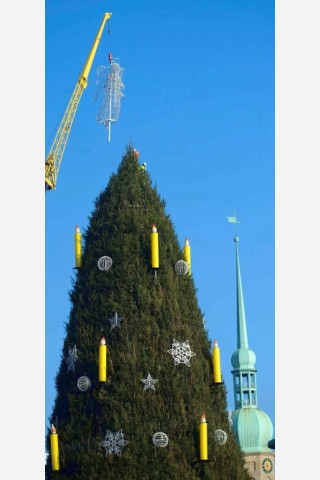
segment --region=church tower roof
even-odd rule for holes
[[[253,351],[249,348],[246,321],[244,302],[241,277],[239,255],[238,249],[239,237],[235,235],[234,240],[236,244],[236,275],[237,297],[237,350],[233,353],[231,361],[232,365],[235,369],[246,370],[250,369],[256,371],[255,368],[256,357]]]
[[[236,248],[236,279],[237,301],[237,348],[232,355],[231,359],[232,367],[235,408],[232,414],[232,420],[233,430],[235,434],[242,451],[245,453],[269,452],[268,442],[272,439],[273,431],[273,426],[271,421],[267,414],[258,408],[258,393],[256,377],[257,371],[255,367],[256,359],[256,355],[249,347],[243,292],[241,277],[239,253],[239,237],[235,235],[234,240]],[[235,219],[232,223],[239,223],[235,217],[228,217]]]

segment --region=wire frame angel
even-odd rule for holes
[[[103,94],[102,101],[97,117],[97,122],[103,124],[107,127],[108,133],[108,140],[110,143],[111,137],[111,124],[117,121],[119,116],[121,100],[124,95],[122,92],[124,85],[122,81],[122,77],[124,69],[120,67],[119,63],[111,59],[110,66],[99,66],[97,70],[97,76],[96,85],[97,87],[96,100],[102,90]]]

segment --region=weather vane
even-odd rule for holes
[[[225,217],[227,218],[229,223],[233,223],[234,224],[235,236],[237,236],[237,230],[236,225],[239,224],[243,223],[239,221],[236,217],[236,212],[234,212],[234,216],[229,216]]]

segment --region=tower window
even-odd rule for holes
[[[242,387],[248,387],[248,376],[249,375],[246,374],[242,375]]]

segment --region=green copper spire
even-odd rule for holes
[[[239,237],[235,235],[234,240],[236,244],[236,270],[237,292],[237,346],[240,350],[240,348],[248,348],[248,343],[246,323],[243,295],[241,277],[240,268],[238,247]]]
[[[256,369],[255,370],[256,357],[254,352],[249,347],[243,293],[241,277],[239,253],[239,237],[235,235],[234,240],[236,248],[236,279],[237,301],[237,348],[231,357],[233,380],[235,409],[232,415],[233,430],[243,453],[266,452],[270,451],[267,444],[272,437],[273,433],[273,427],[268,415],[258,408],[257,394]],[[228,221],[235,224],[239,223],[235,217],[228,217]]]
[[[238,249],[239,237],[235,235],[234,239],[236,246],[236,278],[237,300],[237,349],[233,354],[231,360],[234,370],[232,371],[234,379],[234,386],[235,408],[250,407],[257,407],[256,368],[255,367],[256,357],[253,351],[249,348],[247,332],[246,320],[242,285],[240,268],[239,251]]]

